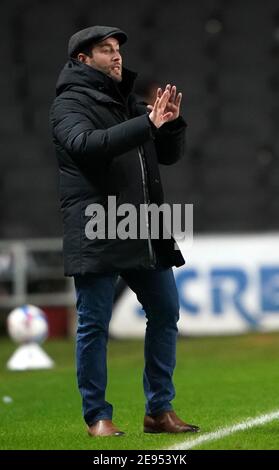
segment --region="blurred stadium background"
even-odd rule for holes
[[[5,364],[13,347],[6,338],[6,316],[14,307],[28,303],[41,307],[48,316],[51,342],[46,346],[62,370],[64,362],[69,368],[69,381],[73,381],[74,365],[71,339],[75,328],[75,312],[72,280],[63,277],[61,245],[62,227],[59,209],[58,172],[48,124],[49,107],[54,96],[56,79],[66,60],[67,41],[74,32],[93,24],[116,25],[128,33],[129,40],[122,50],[124,65],[140,74],[135,91],[149,102],[157,85],[174,84],[183,92],[182,113],[187,122],[187,152],[184,159],[172,167],[160,167],[167,201],[171,203],[194,204],[194,246],[183,250],[187,264],[175,272],[181,299],[181,342],[179,349],[177,380],[182,394],[188,379],[194,394],[186,393],[194,416],[206,421],[205,430],[276,408],[278,392],[277,372],[279,328],[279,40],[279,8],[277,0],[174,0],[143,0],[139,2],[102,0],[0,0],[0,47],[2,63],[0,77],[1,116],[0,129],[1,172],[0,177],[0,366],[5,383],[13,387],[17,380],[5,371]],[[116,295],[111,337],[126,337],[112,346],[114,360],[125,357],[124,351],[135,351],[135,365],[142,346],[140,338],[144,330],[144,317],[134,298],[120,281]],[[279,434],[273,429],[273,440],[263,442],[263,435],[251,436],[246,447],[242,440],[230,445],[234,448],[278,448]],[[208,391],[219,383],[227,401],[214,403],[210,391],[207,403],[199,388],[205,373],[205,363],[213,375],[207,376]],[[74,382],[71,386],[77,430],[81,426],[78,397]],[[191,335],[225,335],[247,333],[240,338],[198,338],[184,340]],[[220,364],[226,347],[225,361],[220,369],[224,374],[214,376],[214,364]],[[238,387],[224,391],[225,384],[238,383]],[[24,383],[36,388],[36,376]],[[241,402],[238,393],[245,387],[245,399]],[[180,396],[179,408],[184,414],[185,404]],[[12,448],[11,440],[7,439],[2,448]],[[226,379],[226,367],[236,374]],[[42,376],[51,382],[54,371]],[[159,440],[150,442],[144,446],[161,445]],[[140,413],[143,400],[138,389]],[[203,350],[198,363],[191,362]],[[128,420],[123,407],[122,423]],[[14,416],[9,408],[7,423]],[[244,360],[246,373],[240,377]],[[5,417],[7,406],[0,404]],[[124,362],[121,378],[125,383]],[[25,448],[35,446],[30,440]],[[1,396],[13,392],[2,390]],[[31,420],[32,410],[28,408],[28,415]],[[192,376],[187,375],[187,363]],[[200,399],[198,408],[194,398]]]

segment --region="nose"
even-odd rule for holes
[[[117,61],[121,62],[122,57],[121,56],[120,51],[115,51],[114,55],[113,56],[113,60],[117,60]]]

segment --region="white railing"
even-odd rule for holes
[[[63,270],[62,247],[62,239],[52,238],[54,239],[32,239],[20,240],[0,241],[0,308],[11,308],[28,303],[36,305],[61,306],[74,306],[74,295],[72,278],[64,277]],[[44,283],[50,283],[51,287],[45,288],[40,293],[39,282]],[[38,286],[34,289],[34,283]],[[53,259],[55,260],[54,266]]]

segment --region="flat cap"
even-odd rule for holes
[[[69,57],[73,57],[80,49],[91,42],[99,42],[109,37],[113,36],[118,40],[120,45],[126,42],[128,38],[127,34],[123,31],[116,27],[104,26],[93,26],[79,31],[70,37],[68,45],[68,53]]]

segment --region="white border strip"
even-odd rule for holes
[[[244,421],[238,424],[228,427],[222,428],[214,432],[208,433],[201,436],[195,439],[189,440],[189,439],[183,442],[173,446],[166,450],[188,450],[201,444],[210,441],[220,439],[238,431],[245,430],[256,426],[260,426],[279,418],[279,410],[276,411],[266,414],[260,416],[256,418],[251,418]]]

